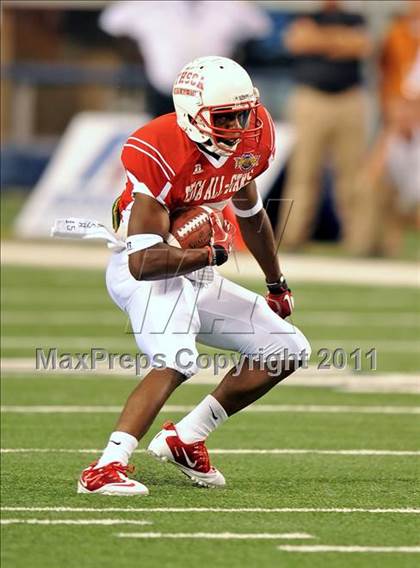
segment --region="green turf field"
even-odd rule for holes
[[[119,352],[135,352],[135,343],[125,316],[112,302],[106,292],[103,273],[99,271],[41,269],[22,267],[6,267],[2,274],[2,295],[3,315],[2,319],[3,357],[34,357],[35,347],[45,348],[56,347],[61,352],[89,351],[93,346]],[[377,352],[377,371],[382,372],[414,372],[420,368],[419,348],[420,322],[418,315],[420,298],[418,290],[409,288],[329,285],[325,284],[300,284],[293,286],[296,302],[296,311],[293,317],[293,323],[302,329],[310,340],[314,351],[312,361],[316,366],[323,361],[318,351],[324,347],[329,349],[342,348],[349,354],[359,346],[364,353],[375,347]],[[259,292],[264,293],[263,283],[249,280],[241,283]],[[363,368],[366,372],[369,368],[369,361],[363,357]]]
[[[416,555],[391,553],[377,554],[300,554],[276,550],[278,545],[345,545],[398,547],[419,545],[419,515],[393,512],[371,513],[366,509],[420,508],[418,479],[420,455],[358,455],[316,454],[313,450],[335,450],[418,451],[418,414],[407,414],[420,397],[411,395],[346,394],[327,389],[280,387],[263,399],[262,404],[310,404],[355,406],[355,413],[240,413],[212,436],[210,447],[217,448],[213,460],[227,477],[228,485],[224,490],[199,490],[169,465],[162,465],[143,454],[136,455],[137,477],[149,486],[151,493],[147,498],[116,498],[80,496],[75,493],[75,482],[81,468],[95,457],[116,417],[114,413],[30,413],[3,413],[3,448],[26,449],[31,451],[2,454],[3,498],[3,519],[72,520],[126,520],[127,524],[104,526],[55,526],[16,524],[3,526],[4,566],[93,566],[114,566],[117,557],[119,566],[185,566],[185,557],[199,558],[200,565],[227,566],[377,566],[415,566]],[[120,405],[134,384],[132,379],[110,378],[25,377],[16,375],[3,381],[3,404],[11,405]],[[221,540],[119,539],[120,532],[273,534],[306,533],[314,538],[291,540]],[[172,397],[171,404],[194,404],[210,389],[207,385],[182,386]],[[361,414],[357,408],[368,405],[403,407],[401,415]],[[306,454],[232,454],[229,450],[264,450],[283,449],[312,450]],[[189,508],[250,509],[292,508],[293,512],[243,511],[188,512]],[[345,508],[361,508],[361,512],[303,512],[296,509]],[[178,419],[181,414],[164,412],[145,441],[144,447],[163,419]],[[127,521],[149,521],[152,525],[138,526]],[[88,450],[84,453],[64,453],[58,450]],[[171,512],[166,509],[185,508],[185,512]],[[56,507],[71,507],[71,511],[58,511]],[[104,507],[118,508],[114,511],[99,511]],[[49,449],[44,454],[33,449]]]
[[[224,490],[199,490],[171,466],[158,463],[140,451],[134,458],[138,476],[151,490],[146,498],[115,498],[79,495],[74,491],[80,470],[96,457],[116,419],[117,411],[134,385],[136,378],[7,372],[2,380],[2,498],[3,562],[5,567],[153,567],[210,566],[273,567],[415,567],[420,558],[410,547],[420,547],[420,475],[419,420],[420,394],[348,392],[332,388],[297,387],[281,385],[260,401],[259,405],[275,405],[269,413],[262,408],[235,416],[212,435],[209,445],[215,465],[225,473],[228,484]],[[127,331],[125,318],[108,299],[101,272],[7,267],[3,272],[3,358],[33,361],[35,346],[73,352],[88,350],[93,346],[134,353],[134,339]],[[314,344],[313,366],[319,364],[317,350],[323,347],[378,348],[378,373],[414,373],[418,368],[418,297],[414,289],[379,288],[312,284],[295,286],[297,309],[294,320]],[[389,547],[393,552],[313,553],[277,549],[283,546],[338,546]],[[167,404],[191,406],[200,400],[213,386],[197,384],[181,386]],[[164,411],[140,447],[142,451],[163,420],[181,418],[181,413]],[[154,533],[147,538],[121,537],[120,533]],[[246,282],[248,286],[259,289],[259,282]],[[195,533],[205,533],[207,537],[191,538]],[[409,552],[398,552],[399,547],[409,547]],[[186,538],[169,538],[183,533]],[[102,406],[94,412],[89,406]]]

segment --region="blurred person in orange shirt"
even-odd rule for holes
[[[380,90],[382,109],[386,117],[390,119],[393,112],[393,106],[395,102],[411,96],[406,89],[406,79],[412,69],[420,48],[420,0],[411,0],[408,4],[407,13],[394,19],[388,31],[382,46],[380,57],[380,67],[381,73]]]
[[[404,227],[411,225],[420,230],[420,1],[414,0],[409,3],[407,13],[398,17],[392,22],[384,40],[380,55],[380,94],[383,119],[383,126],[370,154],[363,174],[366,188],[372,188],[376,207],[374,217],[371,221],[371,245],[380,255],[397,256],[401,250]]]
[[[334,0],[324,0],[319,11],[297,20],[290,26],[285,39],[286,46],[295,57],[295,73],[297,86],[290,99],[290,119],[296,131],[296,144],[289,165],[283,205],[280,212],[278,231],[285,249],[296,250],[306,243],[310,237],[321,196],[321,178],[327,157],[331,157],[335,175],[335,200],[342,227],[342,239],[349,249],[357,252],[357,222],[358,218],[354,192],[356,174],[360,166],[366,142],[366,125],[365,98],[362,79],[362,61],[371,53],[371,42],[362,15],[346,11],[344,3]]]

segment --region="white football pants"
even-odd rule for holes
[[[237,352],[253,359],[266,359],[272,355],[281,360],[287,357],[297,359],[309,358],[311,351],[310,345],[301,331],[274,313],[269,307],[263,297],[228,280],[216,273],[214,281],[207,287],[199,287],[183,276],[165,280],[147,281],[136,281],[129,272],[127,255],[124,251],[112,255],[106,274],[106,281],[109,294],[120,309],[127,312],[138,348],[149,357],[155,367],[164,365],[177,370],[188,378],[198,372],[196,341],[212,347]]]

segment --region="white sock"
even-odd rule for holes
[[[127,433],[120,431],[116,431],[111,434],[108,443],[95,468],[102,467],[114,461],[122,463],[123,465],[127,465],[130,457],[138,445],[138,440],[133,436]]]
[[[176,424],[176,429],[181,440],[188,444],[203,440],[218,427],[227,420],[228,416],[221,405],[212,395],[208,395],[187,415],[181,421]]]

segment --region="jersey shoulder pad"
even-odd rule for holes
[[[133,193],[141,192],[158,198],[166,203],[169,196],[169,192],[177,175],[183,167],[188,150],[188,145],[185,140],[187,138],[177,124],[175,112],[154,119],[131,134],[124,144],[121,157]]]
[[[192,144],[177,124],[175,112],[158,117],[132,133],[124,144],[122,157],[124,163],[124,157],[129,154],[138,158],[134,161],[150,162],[154,162],[155,169],[160,169],[163,175],[169,180],[178,174],[191,152],[191,144]],[[126,152],[126,149],[131,149],[131,152]]]

